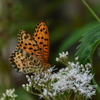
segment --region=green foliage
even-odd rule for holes
[[[16,89],[15,93],[19,96],[15,99],[18,100],[35,100],[34,97],[30,96],[31,95],[24,90],[25,89],[19,88],[20,89]]]
[[[19,31],[19,30],[23,29],[29,32],[29,31],[34,29],[35,31],[36,23],[34,22],[23,22],[19,23],[20,22],[16,23],[12,23],[7,29],[7,33],[10,32],[8,33],[13,33],[8,36],[13,37],[17,36],[17,35]],[[27,24],[26,25],[26,23],[27,23]],[[12,30],[11,31],[11,29],[12,29]],[[33,32],[34,32],[34,31],[33,30]],[[33,33],[32,32],[32,34],[33,34]]]
[[[100,40],[100,25],[96,26],[95,28],[93,28],[87,32],[83,35],[84,37],[80,40],[81,44],[78,46],[78,50],[76,54],[79,58],[79,62],[83,64],[85,64],[91,62],[92,62],[91,58],[94,51],[98,44],[99,44]]]
[[[56,27],[55,27],[53,31],[51,31],[52,35],[51,33],[50,36],[52,39],[51,43],[50,41],[51,45],[52,45],[61,39],[61,38],[65,35],[61,33],[66,33],[68,29],[68,26],[66,25],[61,25],[63,26],[60,25]]]
[[[77,42],[86,31],[99,24],[98,22],[92,22],[90,23],[89,23],[79,29],[79,27],[76,31],[72,32],[74,33],[70,35],[67,39],[63,41],[59,47],[59,51],[57,53],[64,51],[69,48],[76,43],[77,43]]]

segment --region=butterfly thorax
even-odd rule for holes
[[[46,68],[50,68],[52,66],[48,63],[45,63],[44,66]]]

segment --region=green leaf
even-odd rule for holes
[[[93,28],[87,32],[82,36],[84,36],[80,41],[81,43],[78,47],[78,52],[77,50],[76,54],[79,58],[79,62],[83,64],[85,64],[91,62],[92,64],[92,58],[91,60],[92,56],[92,55],[95,49],[100,42],[100,25],[96,26],[95,28]]]
[[[63,41],[59,47],[59,49],[57,53],[64,51],[69,48],[74,44],[77,43],[77,42],[84,33],[88,31],[86,30],[88,30],[95,26],[99,24],[100,23],[94,22],[92,22],[88,24],[83,27],[82,26],[79,30],[78,28],[75,32],[72,32],[74,33],[70,35],[67,39]]]

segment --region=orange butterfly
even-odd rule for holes
[[[49,54],[50,45],[49,32],[47,27],[44,21],[40,21],[37,25],[35,31],[34,35],[33,33],[33,38],[30,34],[23,30],[19,31],[18,36],[18,43],[15,51],[11,54],[10,58],[10,62],[13,68],[14,67],[19,72],[25,73],[26,74],[28,73],[41,72],[45,69],[50,67],[51,65],[46,62],[48,62]]]

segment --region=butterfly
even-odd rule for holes
[[[16,72],[21,72],[25,74],[37,72],[41,72],[45,69],[49,68],[51,66],[48,62],[49,55],[50,43],[49,33],[48,28],[45,22],[44,21],[40,21],[37,25],[35,29],[35,31],[32,37],[30,34],[23,30],[20,30],[18,34],[18,43],[16,47],[16,49],[11,55],[9,59],[12,66],[14,68],[18,71]]]

